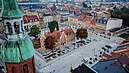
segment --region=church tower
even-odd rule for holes
[[[7,73],[36,73],[34,61],[34,57],[35,51],[32,43],[30,39],[25,31],[23,24],[23,14],[20,9],[19,10],[18,4],[16,0],[2,0],[2,9],[1,16],[4,27],[4,32],[3,43],[2,43],[0,51],[1,51],[1,54],[0,54],[2,58],[3,62],[5,62],[6,69]]]

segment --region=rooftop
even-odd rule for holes
[[[98,72],[99,73],[128,73],[126,71],[122,66],[118,60],[108,60],[110,61],[100,62],[98,63],[92,67],[92,68]]]
[[[75,69],[70,71],[72,72],[70,73],[97,73],[95,72],[84,64],[80,65]]]

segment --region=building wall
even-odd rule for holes
[[[115,20],[109,20],[107,23],[106,30],[110,30],[116,28],[118,28],[122,26],[122,21],[123,23],[122,19],[117,19]]]
[[[48,16],[44,17],[44,24],[47,25],[49,24],[47,23],[53,21],[53,17],[51,16]]]
[[[61,34],[61,35],[59,39],[57,39],[57,41],[55,45],[57,47],[58,47],[62,45],[66,45],[64,44],[69,43],[75,41],[75,34],[71,32],[68,32],[68,34],[64,33],[66,31],[62,31],[62,33],[60,30]],[[41,48],[44,48],[42,49],[46,50],[45,46],[44,43],[45,45],[44,41],[46,37],[44,35],[40,38]]]
[[[4,29],[2,22],[0,22],[0,32],[1,34]]]
[[[73,34],[69,35],[67,35],[67,43],[70,43],[74,41],[75,39],[75,35]]]
[[[59,40],[61,41],[59,42],[61,46],[62,45],[66,44],[67,40],[67,37],[64,32],[63,32]]]
[[[96,28],[98,28],[106,30],[106,25],[108,24],[98,23],[96,21]]]
[[[39,21],[35,22],[33,22],[25,23],[24,26],[25,29],[30,30],[30,28],[34,25],[40,26]]]
[[[5,62],[6,66],[7,73],[36,73],[34,61],[34,57],[32,57],[32,58],[28,60],[21,63],[6,63]]]

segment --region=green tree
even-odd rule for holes
[[[87,29],[86,29],[80,28],[82,29],[78,29],[76,33],[76,37],[78,38],[85,39],[89,36],[88,35]]]
[[[56,5],[54,3],[53,6],[54,7],[56,8]]]
[[[114,10],[118,10],[116,6],[113,7]]]
[[[59,30],[59,26],[57,21],[51,21],[53,22],[49,22],[48,25],[49,29],[51,33],[55,30],[55,27],[58,31]]]
[[[112,10],[110,11],[111,15],[112,18],[116,18],[123,19],[123,25],[129,26],[129,8],[126,8],[125,6],[119,10]]]
[[[87,4],[84,2],[83,1],[83,6],[84,8],[88,8]]]
[[[40,33],[40,31],[39,27],[38,27],[35,25],[34,24],[31,28],[30,32],[28,34],[31,36],[35,36],[33,37],[37,38],[39,33]]]
[[[53,50],[55,48],[56,40],[53,36],[50,36],[46,37],[46,38],[44,42],[45,48]]]

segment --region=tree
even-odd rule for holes
[[[114,10],[118,10],[116,6],[113,7]]]
[[[39,38],[37,39],[32,40],[33,45],[35,49],[37,49],[41,47],[40,40]]]
[[[58,22],[56,21],[51,21],[53,22],[49,22],[48,25],[49,28],[51,33],[55,30],[55,27],[58,31],[59,29]]]
[[[129,8],[126,8],[125,6],[119,10],[114,10],[110,11],[111,15],[112,18],[116,18],[123,19],[123,25],[129,26]]]
[[[76,37],[78,38],[85,39],[89,36],[88,35],[87,29],[86,29],[80,28],[82,29],[78,29],[76,33]]]
[[[56,8],[56,5],[54,3],[53,6],[54,7]]]
[[[35,25],[34,24],[31,28],[30,32],[28,34],[31,36],[35,36],[33,37],[37,38],[39,33],[40,33],[40,31],[39,27],[38,27]]]
[[[56,40],[53,36],[50,36],[46,37],[46,38],[44,42],[45,48],[53,50],[54,47],[55,49]]]
[[[87,4],[84,2],[83,1],[83,6],[84,8],[88,8]]]

